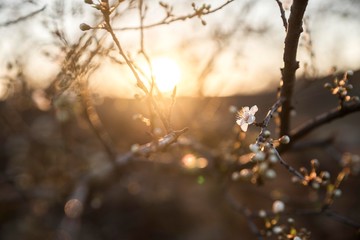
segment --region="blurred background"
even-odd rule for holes
[[[256,217],[261,209],[270,210],[274,200],[282,199],[290,213],[297,210],[319,208],[326,193],[324,189],[317,191],[291,182],[291,174],[280,166],[274,167],[278,177],[259,186],[246,181],[232,181],[231,176],[239,154],[250,152],[247,146],[255,141],[259,129],[252,127],[243,139],[236,155],[233,151],[240,130],[235,124],[236,116],[228,108],[258,105],[259,111],[256,116],[261,121],[275,101],[279,84],[285,33],[276,1],[261,0],[209,1],[171,1],[161,4],[157,1],[143,1],[148,8],[144,26],[163,21],[171,5],[174,17],[191,15],[195,9],[210,3],[210,9],[222,8],[210,14],[144,29],[143,44],[139,29],[138,1],[124,1],[119,7],[113,20],[113,27],[127,54],[143,73],[140,77],[148,84],[149,67],[140,51],[142,45],[153,64],[153,70],[161,95],[162,110],[171,112],[173,129],[190,128],[176,143],[147,157],[136,157],[115,168],[110,159],[117,161],[139,146],[165,134],[159,120],[151,131],[148,122],[151,116],[143,93],[104,30],[82,32],[78,26],[83,23],[95,26],[102,21],[98,11],[82,1],[13,1],[1,0],[0,5],[0,230],[0,239],[246,239],[256,239],[242,210],[246,208],[254,214],[254,222],[260,230],[265,228],[263,220]],[[293,128],[337,106],[339,100],[322,86],[348,70],[353,70],[351,96],[360,95],[360,20],[357,16],[360,2],[355,0],[340,1],[330,0],[309,1],[298,53],[300,65],[294,98]],[[301,139],[297,148],[284,154],[284,158],[297,169],[302,166],[309,168],[311,159],[319,158],[321,170],[330,171],[333,181],[340,169],[344,154],[360,155],[360,143],[359,112],[324,126]],[[297,229],[305,228],[312,233],[312,239],[359,239],[358,230],[320,214],[292,214]],[[341,186],[342,196],[334,202],[333,209],[355,222],[360,223],[359,196],[359,177],[351,175]],[[286,17],[290,12],[291,0],[283,0]],[[175,103],[171,98],[175,85],[177,89]],[[80,81],[85,71],[87,83]],[[269,129],[275,133],[275,126],[272,122]]]

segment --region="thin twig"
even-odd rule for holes
[[[241,205],[231,196],[230,197],[230,193],[226,194],[226,196],[227,200],[234,209],[239,212],[245,217],[249,227],[252,233],[256,236],[258,240],[262,240],[264,239],[255,223],[254,222],[253,217],[254,219],[254,214],[247,208]]]
[[[143,29],[147,29],[162,25],[166,25],[175,22],[180,21],[184,21],[188,19],[189,19],[200,16],[198,12],[194,12],[194,13],[183,16],[168,18],[163,19],[155,23],[149,24],[150,25],[145,25],[142,27]],[[201,14],[202,16],[210,14],[215,12],[223,8],[227,5],[236,0],[229,0],[227,1],[221,5],[213,9],[206,12],[204,12]],[[121,28],[115,28],[112,30],[117,31],[135,30],[139,30],[140,28],[141,27],[125,27]]]
[[[149,156],[149,154],[161,151],[163,150],[173,143],[177,141],[178,137],[187,131],[189,129],[185,128],[178,131],[174,131],[164,136],[163,138],[159,139],[157,143],[151,142],[140,146],[137,150],[133,151],[129,151],[116,157],[115,165],[109,162],[105,163],[99,168],[94,168],[80,179],[77,183],[72,194],[70,195],[69,199],[77,199],[80,203],[82,207],[86,201],[90,188],[90,182],[94,179],[103,177],[109,175],[113,171],[122,166],[126,164],[132,159],[134,159],[139,156]],[[77,219],[81,218],[81,212],[75,219],[71,220],[65,215],[59,227],[59,233],[68,235],[72,236],[76,236],[77,232],[77,227],[74,231],[74,226],[78,223]]]
[[[259,135],[256,141],[257,144],[264,141],[264,132],[266,131],[271,119],[273,115],[278,109],[281,105],[284,99],[283,98],[279,98],[273,105],[268,112],[266,116],[261,124],[261,130]]]
[[[289,172],[293,174],[301,180],[304,180],[305,178],[301,173],[287,163],[280,155],[278,151],[274,148],[273,148],[275,151],[275,153],[277,157],[279,160],[280,164],[284,166]]]
[[[150,92],[144,84],[141,79],[133,64],[129,59],[125,53],[120,43],[120,42],[115,34],[110,22],[110,19],[108,11],[104,10],[103,11],[102,10],[104,17],[105,24],[105,28],[110,34],[118,49],[119,53],[124,59],[126,63],[126,64],[130,69],[134,76],[137,82],[137,86],[148,96],[150,96],[150,102],[151,101],[165,128],[167,133],[171,132],[167,119],[162,112],[159,107],[157,103],[150,95]]]
[[[115,150],[114,144],[109,134],[105,129],[95,108],[89,95],[89,91],[88,88],[87,83],[83,84],[82,83],[81,94],[80,92],[81,101],[85,113],[86,119],[88,122],[91,128],[103,146],[107,153],[110,160],[113,162],[115,161]]]
[[[324,214],[332,219],[341,223],[345,225],[350,226],[352,227],[360,230],[360,224],[357,222],[353,221],[353,220],[338,213],[333,211],[334,210],[327,209],[324,213]]]
[[[358,229],[360,228],[360,224],[349,218],[345,216],[338,213],[331,209],[304,209],[300,210],[296,210],[293,212],[284,213],[287,215],[293,215],[291,214],[300,215],[324,215],[333,220],[348,226]]]
[[[46,9],[46,5],[43,6],[43,7],[39,9],[24,16],[19,17],[19,18],[2,23],[0,23],[0,27],[6,27],[11,25],[16,24],[22,21],[24,21],[32,17],[45,10]]]
[[[282,21],[283,23],[283,25],[285,29],[286,32],[288,27],[287,20],[285,15],[285,11],[282,4],[280,0],[275,0],[277,3],[279,7]]]
[[[292,99],[293,91],[295,83],[295,72],[299,67],[299,63],[296,59],[299,40],[301,32],[303,31],[302,26],[302,21],[308,1],[309,0],[295,0],[291,8],[291,13],[289,18],[287,36],[286,34],[285,43],[284,54],[283,56],[284,66],[281,70],[282,78],[282,85],[280,93],[280,97],[284,98],[284,102],[282,105],[282,109],[280,113],[280,136],[287,135],[289,134],[290,126],[290,113],[292,109]]]

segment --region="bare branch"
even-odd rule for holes
[[[294,0],[293,4],[291,8],[291,13],[289,18],[287,36],[286,34],[285,43],[284,54],[283,56],[284,66],[281,70],[282,78],[282,85],[280,93],[280,97],[284,98],[284,102],[282,106],[282,110],[280,113],[280,136],[287,135],[289,134],[290,124],[290,112],[292,109],[292,98],[295,81],[295,72],[299,67],[299,63],[296,59],[299,39],[302,31],[302,21],[307,4],[309,0]]]
[[[226,196],[226,198],[230,205],[237,211],[241,213],[245,217],[249,227],[251,231],[256,237],[258,240],[262,240],[264,239],[255,223],[254,222],[253,217],[254,219],[254,214],[247,208],[238,203],[229,193]]]
[[[264,133],[268,126],[273,115],[281,105],[284,99],[283,98],[279,98],[273,105],[269,111],[268,112],[266,116],[261,124],[261,131],[256,141],[256,143],[263,142],[264,140]]]
[[[163,19],[160,21],[147,25],[142,26],[143,29],[147,29],[162,25],[166,25],[174,22],[181,21],[185,21],[185,20],[200,16],[198,12],[194,12],[194,13],[183,16],[167,18]],[[210,14],[215,12],[223,8],[227,5],[234,1],[235,0],[227,0],[226,2],[219,6],[213,9],[206,12],[204,12],[201,14],[202,16]],[[115,28],[112,30],[117,31],[134,30],[138,30],[142,27],[124,27],[122,28]]]
[[[279,160],[280,164],[284,166],[289,172],[293,174],[300,179],[303,180],[305,179],[303,175],[298,171],[287,163],[280,155],[278,151],[274,148],[273,148],[275,151],[275,153],[277,157]]]
[[[328,209],[326,210],[325,210],[324,214],[332,219],[341,223],[345,225],[350,226],[352,227],[360,230],[360,225],[359,223],[354,221],[351,219],[333,211],[333,210]]]
[[[94,133],[95,133],[97,137],[103,146],[112,162],[114,162],[116,157],[115,156],[115,150],[114,144],[109,134],[105,129],[95,108],[90,97],[88,87],[86,84],[82,84],[83,86],[82,85],[80,96],[83,107],[85,113],[86,119]]]
[[[352,103],[354,104],[345,105],[341,108],[337,108],[333,109],[328,112],[322,114],[312,119],[300,126],[296,128],[292,131],[290,135],[291,141],[293,143],[302,137],[306,135],[317,128],[334,120],[348,115],[354,112],[360,111],[360,103]]]
[[[3,27],[5,27],[16,24],[22,21],[24,21],[32,17],[45,10],[46,9],[46,5],[41,8],[24,16],[19,17],[19,18],[2,23],[0,23],[0,28]]]
[[[280,0],[275,0],[277,3],[279,7],[282,21],[283,23],[283,25],[285,29],[286,32],[288,27],[287,20],[285,15],[285,11],[282,4]]]
[[[138,156],[148,156],[149,154],[164,150],[168,146],[177,141],[178,137],[187,131],[189,129],[185,128],[178,131],[174,131],[166,135],[157,142],[152,142],[145,144],[141,146],[135,151],[129,151],[116,157],[115,166],[112,161],[102,165],[102,167],[93,169],[80,179],[77,183],[72,194],[70,195],[69,199],[75,199],[80,202],[82,207],[86,201],[90,188],[90,182],[94,179],[103,177],[110,174],[113,171],[117,169],[113,167],[120,167],[128,163],[132,159]],[[70,219],[66,216],[64,216],[59,227],[58,232],[60,234],[64,234],[72,236],[76,236],[78,228],[76,225],[78,224],[78,220],[81,216],[81,212],[74,219]]]

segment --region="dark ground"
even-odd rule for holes
[[[86,199],[82,216],[76,220],[65,218],[64,207],[81,176],[108,163],[106,153],[75,104],[63,107],[72,113],[69,120],[62,123],[56,120],[54,110],[42,111],[37,109],[28,97],[21,95],[0,103],[0,239],[57,239],[72,239],[65,233],[64,226],[70,227],[76,239],[175,239],[184,240],[255,239],[247,224],[246,218],[231,205],[227,199],[230,194],[234,200],[256,212],[261,209],[270,210],[273,200],[280,198],[284,200],[288,210],[316,208],[324,195],[323,190],[318,193],[308,188],[291,183],[291,174],[280,166],[276,167],[278,178],[261,186],[239,181],[224,184],[224,179],[221,161],[208,169],[191,170],[184,168],[180,162],[185,153],[194,153],[190,147],[172,146],[166,152],[152,155],[149,161],[141,159],[131,162],[108,176],[93,180]],[[254,96],[244,96],[220,98],[177,98],[172,117],[174,129],[190,127],[186,135],[203,144],[210,153],[216,155],[225,145],[225,140],[233,138],[234,116],[228,110],[230,105],[241,106],[259,105],[257,118],[262,119],[275,100],[276,92]],[[359,112],[323,126],[302,139],[301,142],[332,137],[335,148],[324,146],[288,152],[283,157],[294,167],[309,166],[309,160],[318,157],[322,169],[330,171],[334,177],[340,168],[333,151],[360,154],[360,141]],[[143,123],[132,119],[135,113],[147,113],[145,102],[123,99],[106,99],[97,107],[101,119],[115,144],[118,155],[123,153],[136,143],[143,144],[151,140]],[[292,121],[294,127],[312,117],[337,106],[337,99],[321,87],[326,79],[309,84],[301,83],[295,97],[295,107],[297,114]],[[296,226],[305,227],[312,232],[312,239],[357,239],[356,230],[324,216],[313,215],[295,216]],[[342,185],[343,196],[336,200],[332,208],[360,224],[360,176],[350,176]],[[359,72],[354,77],[354,95],[360,95]],[[250,131],[246,139],[250,143],[255,140],[257,131]],[[263,228],[263,222],[255,220],[259,228]],[[205,152],[196,155],[207,157]]]

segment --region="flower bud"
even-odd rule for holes
[[[325,83],[324,86],[324,88],[329,89],[333,88],[331,87],[333,86],[329,83]]]
[[[354,102],[360,102],[360,98],[357,96],[353,96],[352,99]]]
[[[339,189],[335,189],[333,193],[335,197],[340,197],[342,195],[342,191]]]
[[[276,226],[272,229],[275,234],[279,234],[283,231],[282,227],[278,226]]]
[[[269,130],[265,130],[263,134],[264,137],[266,138],[270,137],[271,133]]]
[[[265,172],[265,176],[269,179],[275,179],[277,175],[275,171],[273,169],[269,169]]]
[[[91,0],[85,0],[83,1],[87,4],[93,4],[93,1]]]
[[[265,153],[261,151],[258,152],[254,155],[252,159],[255,161],[261,161],[265,160]]]
[[[232,105],[229,107],[229,112],[232,113],[236,113],[238,110],[236,106]]]
[[[82,31],[86,31],[91,29],[91,28],[88,24],[84,23],[82,23],[81,25],[80,23],[80,28]]]
[[[257,144],[251,144],[250,143],[249,148],[253,153],[257,153],[260,149],[260,146]]]
[[[312,159],[311,162],[312,167],[314,168],[318,168],[320,164],[318,159]]]
[[[280,141],[281,144],[288,144],[290,141],[290,137],[286,135],[285,135],[281,137],[279,141]]]
[[[288,223],[293,224],[295,223],[293,222],[295,222],[293,218],[289,218],[287,219]]]
[[[138,144],[133,144],[131,147],[131,152],[135,153],[140,149],[140,145]]]
[[[314,181],[311,183],[312,188],[317,190],[318,189],[320,188],[320,184],[318,182]]]
[[[233,181],[235,181],[239,179],[240,177],[240,173],[239,172],[235,172],[231,174],[233,175],[231,177]]]
[[[242,169],[240,172],[240,177],[245,180],[250,178],[252,175],[252,171],[251,171],[248,169]]]
[[[260,210],[258,214],[260,218],[265,218],[267,215],[265,210]]]
[[[353,76],[354,74],[355,73],[351,70],[349,70],[345,73],[349,76]]]
[[[324,180],[329,180],[330,178],[330,173],[326,171],[324,171],[320,173],[320,177]]]
[[[282,201],[278,200],[276,200],[273,204],[272,209],[275,214],[278,213],[283,212],[285,209],[285,205]]]
[[[272,154],[269,156],[269,161],[274,164],[278,162],[278,159],[276,155]]]

